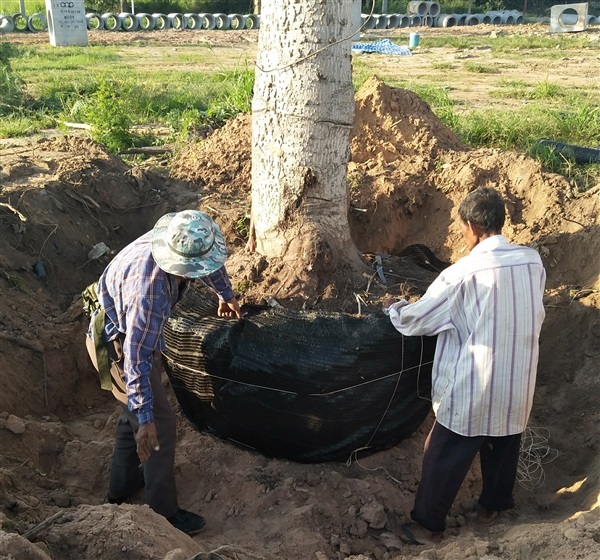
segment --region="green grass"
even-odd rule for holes
[[[476,73],[491,74],[500,73],[497,67],[476,62],[469,61],[464,64],[465,70]]]
[[[81,122],[92,125],[95,137],[114,151],[149,140],[128,134],[125,129],[130,126],[154,124],[171,128],[171,141],[183,140],[206,129],[215,129],[237,113],[250,111],[254,76],[246,61],[239,63],[237,68],[209,73],[189,70],[194,64],[182,64],[183,71],[169,69],[150,71],[145,66],[133,65],[122,47],[67,47],[58,49],[45,45],[32,47],[4,47],[6,64],[1,67],[11,75],[0,83],[13,84],[11,95],[17,97],[0,123],[0,138],[29,134],[65,122]],[[111,123],[109,136],[101,129],[103,121]]]
[[[199,45],[178,45],[176,49],[165,49],[159,45],[146,45],[150,57],[147,66],[133,60],[125,45],[54,48],[48,45],[22,46],[0,42],[0,137],[24,136],[68,122],[82,122],[92,125],[95,137],[114,151],[130,146],[170,141],[182,143],[217,127],[239,113],[250,111],[254,76],[247,60],[239,60],[232,70],[223,69],[210,47]],[[537,140],[543,137],[566,143],[592,147],[600,145],[600,112],[597,87],[591,79],[589,87],[579,88],[554,83],[549,79],[535,83],[519,80],[499,79],[490,97],[523,101],[510,110],[496,110],[491,102],[485,110],[464,109],[453,97],[452,72],[462,65],[472,73],[496,74],[502,67],[475,61],[440,62],[434,59],[429,68],[437,71],[423,80],[416,76],[405,79],[396,71],[387,75],[388,67],[382,66],[377,72],[388,85],[413,90],[428,103],[441,120],[471,146],[518,150],[536,156],[550,169],[564,174],[580,185],[599,183],[600,166],[581,166],[551,152],[535,150]],[[516,62],[525,49],[576,54],[578,49],[600,48],[578,34],[558,34],[562,37],[430,37],[424,44],[463,49],[485,46],[503,51],[503,67],[513,55]],[[356,90],[373,74],[373,59],[354,57],[353,62],[353,83]],[[140,137],[130,132],[135,125],[168,127],[169,136]],[[212,57],[217,71],[204,70]]]

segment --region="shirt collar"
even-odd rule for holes
[[[482,241],[472,249],[470,255],[482,253],[494,250],[503,245],[507,245],[509,244],[506,238],[503,235],[499,234],[487,238]]]

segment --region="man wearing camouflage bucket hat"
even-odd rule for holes
[[[119,505],[145,486],[145,500],[154,511],[166,517],[170,523],[187,534],[195,534],[205,525],[202,516],[179,508],[173,471],[176,437],[176,415],[169,403],[165,389],[161,382],[162,360],[161,352],[165,347],[163,331],[173,308],[185,295],[191,279],[198,279],[215,291],[219,299],[217,314],[222,317],[241,317],[241,312],[224,265],[227,256],[225,241],[217,224],[205,213],[195,210],[186,210],[176,213],[170,213],[159,219],[154,228],[124,248],[109,264],[98,281],[96,309],[92,315],[87,341],[88,351],[102,378],[106,368],[106,378],[102,388],[108,388],[123,405],[118,421],[115,447],[110,470],[108,501]],[[108,351],[108,359],[102,358]]]

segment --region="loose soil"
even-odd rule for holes
[[[368,276],[361,287],[332,284],[323,294],[277,294],[279,266],[245,250],[245,217],[249,209],[251,152],[249,116],[240,116],[202,142],[188,145],[167,168],[152,159],[135,164],[111,155],[87,137],[61,136],[3,144],[0,149],[0,354],[1,361],[0,558],[45,560],[238,558],[402,560],[416,557],[445,560],[483,559],[488,560],[594,559],[600,556],[598,395],[600,346],[600,200],[598,187],[578,196],[563,177],[545,172],[537,162],[517,153],[465,147],[415,94],[371,79],[356,93],[356,119],[351,141],[349,221],[353,238],[369,263],[375,254],[397,255],[412,244],[426,245],[442,261],[455,262],[466,250],[454,221],[456,204],[475,186],[492,185],[507,198],[509,213],[504,233],[511,241],[532,246],[540,252],[548,274],[537,388],[531,422],[536,434],[548,437],[548,455],[524,471],[531,476],[515,489],[517,506],[488,529],[478,524],[472,514],[481,483],[477,464],[471,469],[449,516],[446,537],[435,547],[408,546],[398,541],[398,527],[409,515],[420,474],[422,447],[432,417],[410,438],[388,450],[345,463],[300,464],[263,456],[196,430],[180,417],[175,473],[182,507],[202,513],[208,520],[206,529],[193,539],[177,531],[136,498],[133,504],[116,506],[103,503],[119,405],[99,385],[83,346],[87,322],[82,313],[79,292],[99,275],[116,251],[153,226],[162,213],[196,207],[211,213],[223,228],[231,254],[227,265],[242,303],[259,303],[273,294],[282,305],[358,314],[357,295],[365,302],[361,312],[377,312],[384,294],[416,296],[424,289],[391,257],[384,257],[387,287]],[[102,242],[109,250],[92,252]],[[536,458],[536,448],[523,457]]]

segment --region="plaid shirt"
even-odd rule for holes
[[[189,282],[178,285],[176,277],[160,269],[152,257],[151,246],[152,232],[148,232],[124,248],[109,264],[99,279],[98,298],[106,314],[106,341],[114,340],[120,335],[126,335],[123,344],[124,362],[123,366],[128,396],[128,408],[137,415],[140,425],[153,422],[152,403],[153,397],[150,384],[150,376],[155,352],[165,350],[164,328],[176,303],[182,299],[189,286]],[[226,270],[223,266],[216,271],[200,280],[216,292],[220,300],[227,301],[235,297]]]

